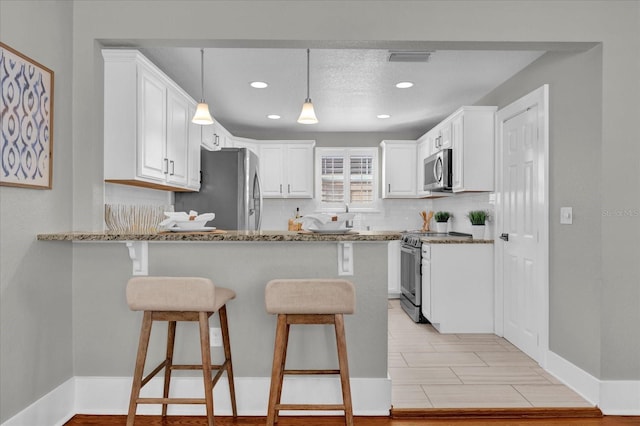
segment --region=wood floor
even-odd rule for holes
[[[408,419],[394,419],[387,417],[354,417],[355,426],[633,426],[640,426],[640,417],[628,417],[607,416],[599,418],[565,418],[525,419],[468,419],[460,420]],[[205,417],[187,416],[170,416],[163,420],[160,416],[137,416],[136,421],[136,426],[195,426],[206,425]],[[77,415],[64,425],[69,426],[124,426],[126,422],[126,416],[118,415],[108,416],[86,415]],[[344,426],[344,420],[339,417],[290,417],[284,416],[279,419],[278,426]],[[249,426],[264,425],[266,421],[264,417],[239,417],[235,420],[230,417],[215,417],[215,426]]]

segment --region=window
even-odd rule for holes
[[[377,188],[378,184],[377,173],[378,164],[377,153],[377,148],[316,148],[316,192],[320,197],[321,206],[325,208],[337,208],[342,210],[346,204],[354,208],[373,208],[377,197]]]

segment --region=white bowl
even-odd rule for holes
[[[206,224],[209,220],[201,220],[195,219],[197,220],[176,220],[175,223],[175,227],[185,230],[193,230],[200,229],[204,228]]]

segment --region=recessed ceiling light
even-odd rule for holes
[[[387,119],[391,117],[389,114],[379,114],[378,113],[377,118],[382,119]]]
[[[259,81],[255,81],[250,83],[251,87],[260,89],[268,87],[268,84],[265,82]]]
[[[281,117],[280,115],[274,114],[271,114],[267,115],[267,118],[274,120],[280,119]]]
[[[405,81],[407,82],[400,82],[396,84],[396,87],[399,88],[409,88],[413,86],[414,84],[411,82]]]

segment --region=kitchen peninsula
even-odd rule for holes
[[[125,412],[137,346],[141,316],[129,310],[125,298],[125,284],[132,274],[131,258],[124,246],[131,244],[136,251],[146,247],[149,275],[210,277],[215,283],[234,290],[238,296],[228,304],[229,321],[239,413],[243,415],[264,415],[266,411],[275,331],[275,317],[267,314],[264,305],[264,287],[273,278],[347,278],[356,286],[356,313],[345,318],[354,410],[357,415],[387,415],[391,404],[391,384],[387,369],[387,268],[388,242],[401,238],[398,232],[361,231],[344,234],[321,234],[280,231],[225,231],[200,233],[113,234],[105,232],[39,234],[37,238],[45,251],[54,251],[72,242],[74,254],[73,276],[74,284],[73,300],[75,359],[75,375],[80,378],[77,391],[89,400],[108,394],[118,396],[109,401],[112,412]],[[335,368],[335,344],[332,328],[321,326],[293,329],[287,361],[289,369],[307,367],[311,364],[321,368]],[[315,399],[321,403],[332,403],[340,398],[338,379],[295,377],[284,391],[283,400],[295,402],[297,397]],[[198,361],[199,354],[196,329],[186,327],[176,349],[176,358]],[[216,413],[223,415],[231,411],[223,381],[216,390]],[[187,392],[201,388],[199,377],[185,377]],[[155,342],[152,334],[150,354],[163,354],[161,339]],[[214,357],[221,356],[221,347],[213,349]],[[159,326],[153,333],[165,333]]]

